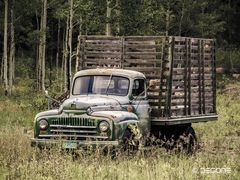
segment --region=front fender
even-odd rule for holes
[[[41,118],[53,116],[55,116],[59,115],[59,113],[58,109],[54,109],[52,110],[44,111],[37,114],[34,119],[36,121]]]
[[[131,131],[135,132],[136,130],[140,132],[139,129],[139,119],[136,114],[132,113],[133,112],[121,111],[97,111],[99,112],[94,112],[90,115],[101,117],[106,117],[112,120],[113,122],[113,138],[116,139],[121,140],[126,130],[126,129],[130,129]]]
[[[139,126],[139,121],[137,120],[125,120],[127,121],[123,121],[118,123],[113,124],[115,125],[115,135],[116,139],[117,139],[121,140],[123,137],[126,131],[126,130],[130,130],[135,136],[140,136],[141,134]]]

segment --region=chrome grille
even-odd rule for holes
[[[52,119],[51,124],[52,125],[65,125],[80,126],[96,126],[96,122],[97,123],[95,119],[86,118],[72,117],[58,117],[60,118]]]
[[[98,121],[99,120],[87,118],[73,117],[58,117],[60,118],[51,119],[50,124],[49,134],[45,134],[39,135],[39,138],[45,138],[50,139],[48,138],[58,139],[58,138],[70,140],[84,140],[88,139],[90,140],[94,140],[98,139],[99,140],[109,138],[106,136],[102,136],[98,135],[97,127]]]

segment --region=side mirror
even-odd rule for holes
[[[148,88],[149,90],[153,90],[156,89],[157,85],[159,85],[160,80],[158,79],[153,79],[149,81],[149,85]]]
[[[55,102],[59,104],[61,103],[57,100],[49,96],[48,91],[49,90],[44,90],[45,97],[48,99],[48,108],[49,110],[53,108],[52,107],[53,102]]]
[[[49,97],[48,90],[45,90],[44,92],[46,97]]]

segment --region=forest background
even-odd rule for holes
[[[115,36],[144,35],[159,36],[164,35],[207,38],[212,38],[216,39],[217,45],[217,66],[224,68],[225,72],[230,73],[238,73],[240,68],[240,33],[238,32],[240,28],[240,0],[231,1],[215,0],[210,1],[204,0],[94,0],[37,0],[33,1],[29,0],[0,0],[0,80],[2,89],[1,93],[7,95],[11,95],[13,90],[21,80],[32,82],[31,86],[35,90],[43,90],[47,88],[51,88],[55,83],[54,91],[61,93],[67,90],[69,76],[77,71],[77,65],[78,57],[76,56],[78,44],[78,36],[83,35],[111,35]]]

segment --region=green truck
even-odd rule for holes
[[[147,137],[152,136],[158,138],[167,140],[172,139],[177,140],[181,137],[188,138],[187,147],[193,147],[196,142],[196,136],[191,124],[194,123],[217,120],[216,105],[216,82],[215,49],[215,41],[211,39],[165,36],[134,36],[120,37],[98,36],[79,36],[78,63],[79,72],[76,73],[71,82],[71,86],[68,97],[61,102],[59,107],[46,111],[38,113],[35,118],[35,127],[34,136],[31,140],[33,146],[44,146],[57,144],[61,143],[62,148],[73,149],[91,145],[96,146],[113,146],[126,148],[130,144],[135,146],[139,145],[141,140],[145,140],[142,144],[147,145]]]

